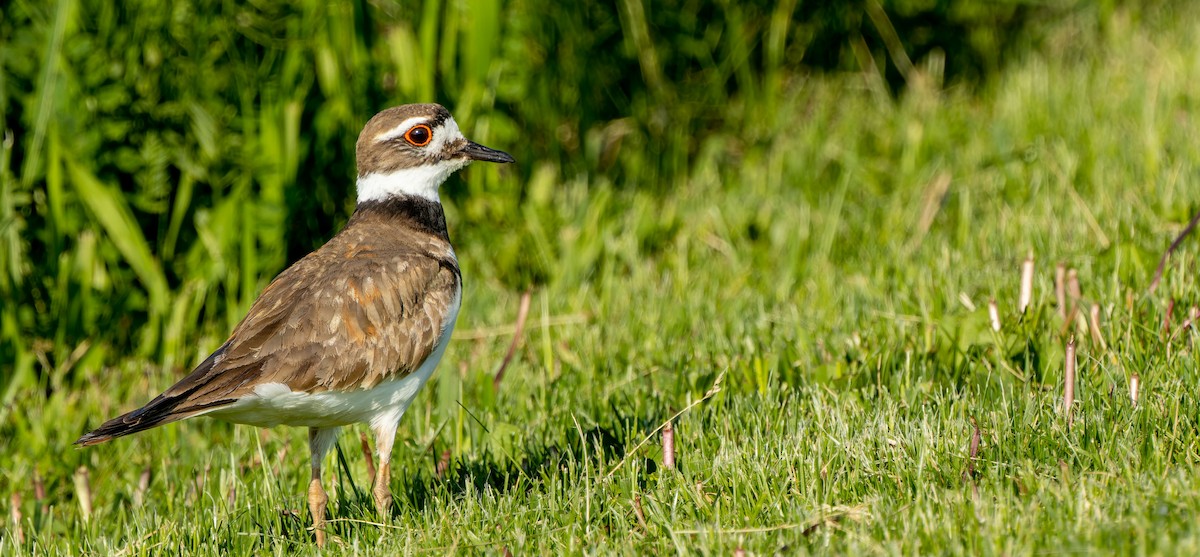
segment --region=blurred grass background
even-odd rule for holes
[[[1049,20],[1103,27],[1116,2],[856,2],[834,3],[677,0],[648,6],[640,0],[576,3],[482,0],[406,2],[101,2],[16,0],[7,7],[0,28],[3,49],[0,106],[4,127],[0,197],[0,363],[0,390],[12,397],[18,388],[53,377],[53,384],[135,353],[173,369],[195,361],[197,340],[236,323],[267,279],[329,237],[353,210],[353,142],[363,122],[381,107],[430,100],[448,105],[476,140],[512,151],[523,164],[506,171],[477,170],[447,186],[462,244],[487,240],[495,280],[517,289],[561,278],[545,235],[562,227],[561,215],[539,210],[566,180],[584,180],[590,195],[615,189],[654,197],[684,186],[701,160],[730,164],[765,153],[772,139],[795,125],[780,115],[780,103],[808,93],[809,75],[824,72],[863,76],[882,104],[896,102],[915,79],[932,88],[976,88],[1005,63],[1042,40]],[[669,218],[649,241],[666,245],[674,232]],[[796,187],[822,191],[839,180],[832,176]]]
[[[305,521],[285,508],[302,508],[303,435],[197,421],[84,451],[68,450],[70,442],[98,420],[143,403],[216,348],[269,279],[334,233],[353,210],[353,143],[363,122],[386,105],[433,100],[448,105],[470,138],[514,154],[518,165],[472,167],[444,185],[443,196],[466,281],[463,314],[444,364],[400,428],[394,488],[405,533],[342,522],[336,534],[374,548],[499,548],[498,539],[531,552],[761,552],[1028,554],[1045,549],[1182,552],[1199,547],[1197,482],[1199,373],[1191,348],[1197,334],[1163,332],[1195,303],[1195,244],[1185,244],[1157,296],[1142,294],[1160,252],[1200,204],[1196,190],[1197,10],[1186,2],[962,1],[745,2],[693,0],[562,3],[476,0],[407,2],[15,1],[0,16],[0,403],[0,495],[23,495],[29,545],[0,534],[0,550],[109,554],[169,548],[222,555],[303,550]],[[1085,300],[1101,307],[1103,345],[1057,315],[1051,274],[1057,260],[1078,269]],[[663,420],[707,393],[719,376],[725,390],[678,421],[680,473],[656,474],[659,452],[632,449]],[[1056,412],[1065,337],[1074,330],[1081,338],[1080,426],[1065,429]],[[369,499],[354,495],[363,460],[345,439],[336,464],[335,518],[371,520]],[[500,390],[491,381],[512,337],[518,299],[533,289],[530,329]],[[1028,315],[1015,313],[1016,268],[1030,250],[1037,256],[1036,298]],[[1147,397],[1136,413],[1119,394],[1135,372],[1145,380]],[[970,416],[984,429],[983,459],[967,458]],[[82,508],[79,470],[90,470],[97,520]],[[976,462],[979,499],[960,489],[967,460]],[[1006,328],[993,333],[984,308],[994,297]],[[139,472],[152,469],[155,479],[145,502]],[[46,479],[36,506],[29,478]]]

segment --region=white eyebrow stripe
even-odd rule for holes
[[[377,135],[375,139],[376,143],[385,142],[403,136],[406,132],[414,126],[420,123],[427,122],[426,117],[412,117],[405,120],[395,127],[390,130]]]

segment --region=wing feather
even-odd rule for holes
[[[93,444],[225,406],[251,393],[258,384],[281,383],[296,392],[368,389],[387,379],[400,378],[416,370],[436,347],[443,333],[461,279],[452,255],[438,258],[436,245],[376,250],[365,235],[340,234],[320,249],[292,265],[268,285],[224,345],[187,376],[142,408],[110,420],[79,440],[78,444]]]

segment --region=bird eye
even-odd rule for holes
[[[427,124],[418,124],[406,132],[404,136],[405,140],[412,145],[418,147],[423,147],[429,144],[432,138],[432,130]]]

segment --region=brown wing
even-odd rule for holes
[[[298,393],[369,388],[388,378],[402,377],[416,370],[436,347],[458,290],[458,270],[452,256],[437,257],[437,245],[382,249],[372,247],[367,238],[341,235],[282,272],[263,292],[224,345],[186,377],[140,409],[113,419],[75,443],[89,445],[173,421],[234,402],[262,383],[282,383]]]
[[[283,383],[293,391],[308,392],[369,388],[390,377],[400,377],[415,370],[434,349],[441,334],[456,288],[454,272],[441,266],[438,261],[418,254],[379,256],[368,252],[334,265],[298,265],[295,278],[282,276],[270,285],[231,336],[221,360],[203,380],[204,386],[189,397],[199,404],[213,398],[243,395],[261,383]],[[169,396],[189,391],[192,386],[182,383],[164,393]]]

